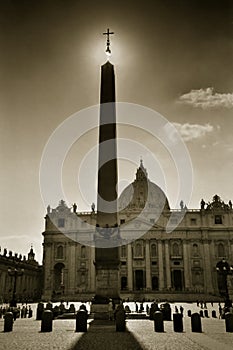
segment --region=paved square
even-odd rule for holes
[[[35,321],[35,312],[32,319],[17,319],[14,323],[13,332],[7,333],[3,333],[4,324],[4,320],[0,319],[0,349],[13,350],[27,350],[42,349],[48,350],[52,349],[65,350],[120,350],[124,349],[131,350],[197,350],[201,349],[208,350],[232,350],[233,346],[233,333],[226,333],[225,328],[225,321],[220,319],[206,318],[202,318],[202,327],[203,333],[195,333],[191,332],[191,321],[187,314],[187,310],[190,309],[194,312],[201,310],[194,304],[187,304],[183,303],[184,311],[184,316],[183,320],[184,328],[184,333],[175,333],[173,330],[173,321],[164,321],[164,333],[158,333],[154,332],[154,322],[149,320],[139,320],[127,319],[127,332],[116,332],[114,322],[105,322],[105,324],[88,320],[88,333],[75,333],[75,320],[53,320],[53,331],[50,333],[40,333],[41,321]],[[212,310],[217,310],[217,303],[213,307],[208,304],[208,309],[210,316]],[[180,307],[180,303],[171,304],[173,312],[175,305]],[[130,306],[133,311],[134,303],[131,303]],[[35,310],[35,304],[32,308]]]

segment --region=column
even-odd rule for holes
[[[69,256],[68,281],[68,286],[65,286],[65,293],[68,294],[74,294],[75,289],[75,285],[76,263],[75,253],[76,249],[76,244],[75,242],[71,242],[68,244]]]
[[[151,285],[151,264],[150,253],[150,249],[149,240],[146,240],[146,247],[145,251],[146,255],[145,254],[146,268],[146,288],[147,290],[151,290],[152,286]]]
[[[213,268],[214,266],[213,275],[213,281],[212,279],[213,284],[214,294],[218,295],[219,293],[217,281],[217,272],[215,267],[216,263],[216,262],[215,258],[216,260],[215,247],[215,242],[212,240],[210,244],[210,253],[211,261],[213,261]]]
[[[211,293],[213,292],[212,275],[212,271],[211,273],[213,266],[211,265],[210,256],[209,245],[211,241],[206,239],[203,241],[204,259],[204,278],[206,291],[207,293]]]
[[[132,247],[130,243],[127,246],[127,271],[128,279],[127,277],[128,287],[128,291],[132,291],[133,289],[133,282],[132,265]]]
[[[190,277],[189,260],[188,243],[185,239],[183,242],[183,254],[184,272],[184,276],[185,290],[190,290]]]
[[[167,239],[165,242],[165,254],[166,270],[166,279],[167,289],[170,290],[171,288],[171,278],[170,261],[169,246],[169,242]]]
[[[52,267],[51,258],[52,243],[43,243],[44,251],[45,251],[44,268],[44,284],[43,297],[46,299],[50,299],[52,294],[52,280],[53,276],[51,274]],[[23,277],[23,283],[25,283],[25,274]]]
[[[164,290],[164,279],[163,262],[163,251],[162,242],[160,239],[158,242],[158,253],[159,269],[159,289],[160,291]]]

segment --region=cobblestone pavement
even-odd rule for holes
[[[0,318],[0,350],[27,350],[42,349],[48,350],[52,349],[63,350],[145,350],[198,350],[202,349],[207,350],[233,350],[233,333],[226,333],[224,320],[209,318],[202,319],[202,327],[203,333],[191,333],[191,320],[187,315],[188,308],[193,312],[199,312],[200,308],[193,304],[184,304],[184,333],[175,333],[173,330],[173,322],[166,321],[164,324],[165,333],[158,333],[154,332],[154,322],[147,320],[127,320],[127,332],[116,332],[114,323],[101,324],[88,320],[89,325],[87,333],[75,333],[75,320],[57,320],[53,321],[53,331],[50,333],[40,333],[41,322],[35,320],[35,311],[32,319],[17,319],[14,323],[13,332],[7,333],[3,333],[4,324],[4,320]],[[218,310],[218,304],[212,306],[208,303],[208,309],[210,316],[213,309]],[[130,303],[131,310],[134,310],[134,303]],[[173,312],[175,305],[171,304]],[[36,304],[31,306],[35,310]],[[181,305],[176,303],[178,307]]]
[[[120,350],[124,349],[131,350],[198,350],[202,349],[207,350],[233,350],[233,333],[225,333],[225,321],[217,319],[207,318],[202,319],[202,327],[203,333],[192,333],[190,319],[186,316],[184,319],[184,333],[175,333],[173,330],[173,322],[166,321],[164,324],[165,333],[158,333],[154,332],[154,325],[153,321],[145,320],[127,320],[127,332],[116,332],[114,323],[102,325],[89,322],[88,333],[75,333],[75,320],[55,320],[53,323],[53,331],[50,333],[40,333],[41,322],[33,319],[18,319],[14,324],[13,332],[8,333],[0,332],[0,349],[13,350],[32,350],[40,348],[47,350],[53,349],[64,350]],[[0,319],[0,331],[3,330],[4,321]]]

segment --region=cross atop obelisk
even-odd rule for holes
[[[106,49],[106,51],[105,51],[107,55],[111,55],[110,44],[110,35],[113,35],[114,33],[115,32],[110,32],[109,28],[108,27],[107,32],[105,32],[102,34],[107,36]]]

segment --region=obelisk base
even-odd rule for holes
[[[91,312],[94,316],[94,319],[109,319],[109,304],[110,298],[114,307],[120,303],[119,290],[119,267],[115,265],[116,266],[111,266],[106,267],[100,266],[96,266],[96,295],[92,301]]]

